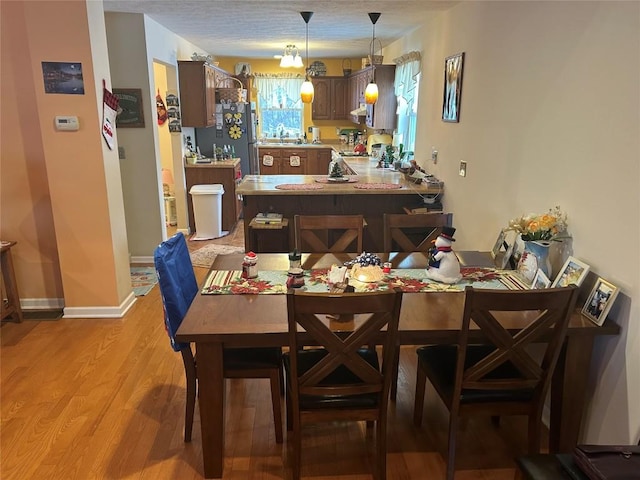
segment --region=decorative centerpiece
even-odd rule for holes
[[[459,261],[452,249],[452,243],[456,240],[453,238],[456,228],[444,226],[442,233],[435,239],[435,245],[429,252],[429,262],[426,274],[428,278],[442,283],[451,284],[457,283],[462,277],[460,271],[460,266]]]
[[[506,230],[512,230],[518,232],[524,244],[524,249],[518,263],[517,270],[528,282],[532,282],[539,268],[551,279],[551,267],[549,259],[549,248],[552,241],[561,241],[566,238],[570,238],[567,232],[567,215],[561,211],[561,207],[557,206],[544,214],[534,214],[524,215],[510,221]]]
[[[353,260],[345,262],[345,266],[351,266],[350,278],[367,283],[379,281],[385,276],[382,267],[382,261],[376,254],[364,252]]]

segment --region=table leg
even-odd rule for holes
[[[551,453],[572,452],[578,441],[586,400],[586,394],[594,337],[589,335],[570,335],[565,342],[552,379],[551,390],[550,435],[549,449]]]
[[[204,468],[204,478],[221,478],[223,473],[224,453],[224,422],[225,390],[223,368],[223,347],[221,343],[196,343],[196,349],[199,391],[199,400]]]
[[[14,316],[19,322],[23,322],[23,317],[17,285],[10,248],[3,247],[1,255],[0,265],[2,273],[2,279],[7,297],[7,303],[6,312],[4,303],[2,307],[2,318],[9,315]]]

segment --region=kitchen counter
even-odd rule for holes
[[[228,168],[237,166],[240,162],[240,158],[235,158],[231,159],[219,160],[207,159],[211,161],[208,163],[201,163],[191,164],[189,163],[185,164],[185,168]]]
[[[246,175],[237,189],[237,193],[248,196],[255,195],[278,195],[291,196],[304,194],[312,196],[325,195],[370,195],[374,194],[387,196],[392,195],[432,195],[441,193],[443,189],[442,184],[415,184],[405,179],[404,174],[393,170],[376,168],[376,162],[366,157],[345,157],[349,160],[345,162],[350,169],[355,171],[356,175],[346,176],[357,181],[353,183],[319,183],[318,180],[326,179],[327,175]],[[362,189],[354,186],[360,184],[400,184],[401,188],[390,189],[382,187]],[[301,190],[283,190],[275,187],[283,184],[296,184],[301,186]],[[309,185],[309,189],[305,190],[302,185]],[[317,189],[317,185],[322,185],[321,189]]]
[[[377,169],[375,161],[365,157],[351,157],[346,165],[358,174],[349,176],[358,180],[354,183],[327,183],[327,175],[250,175],[245,177],[236,190],[243,197],[245,248],[256,252],[279,251],[292,251],[295,245],[294,218],[297,214],[319,215],[326,214],[362,214],[367,222],[364,234],[363,247],[365,251],[383,251],[383,213],[405,213],[404,207],[424,206],[423,198],[427,196],[432,197],[443,193],[444,187],[441,183],[417,185],[405,179],[403,174],[389,169]],[[289,228],[269,231],[270,235],[280,235],[279,241],[268,244],[256,240],[249,225],[252,219],[260,212],[264,213],[269,212],[281,213],[288,221]],[[372,188],[355,188],[359,184],[369,184]],[[390,184],[398,184],[401,188],[384,188]],[[285,185],[285,189],[275,187]]]

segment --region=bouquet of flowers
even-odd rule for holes
[[[560,206],[555,207],[544,214],[531,214],[514,219],[509,222],[509,227],[505,230],[511,230],[519,232],[523,241],[560,241],[564,238],[570,237],[566,234],[567,228],[567,215],[561,211]]]

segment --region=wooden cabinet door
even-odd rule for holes
[[[314,99],[312,105],[312,120],[327,120],[331,119],[331,79],[324,77],[313,77],[312,81],[314,88]]]
[[[280,166],[279,173],[284,174],[303,175],[307,174],[306,168],[307,164],[307,154],[306,150],[300,149],[282,149],[281,151]]]
[[[347,77],[332,78],[332,103],[333,101],[332,118],[335,120],[347,119],[350,110],[348,110],[349,102],[349,83]]]
[[[328,175],[329,164],[331,161],[332,148],[313,148],[308,151],[307,159],[306,174],[309,175]]]
[[[215,123],[215,72],[210,66],[206,65],[204,66],[205,84],[205,97],[206,99],[204,108],[206,112],[206,122],[207,126],[213,126]]]
[[[260,175],[276,175],[280,173],[281,149],[264,147],[259,147],[258,151],[259,171]],[[265,164],[264,156],[266,155],[273,157],[273,160],[270,165]]]
[[[189,127],[208,127],[215,125],[215,99],[216,73],[213,67],[201,61],[178,61],[180,96],[180,105],[182,125]]]
[[[379,94],[378,100],[376,104],[367,106],[366,126],[379,130],[394,130],[396,125],[396,115],[397,101],[394,90],[395,70],[395,65],[382,65],[375,68],[375,79],[378,86]]]

